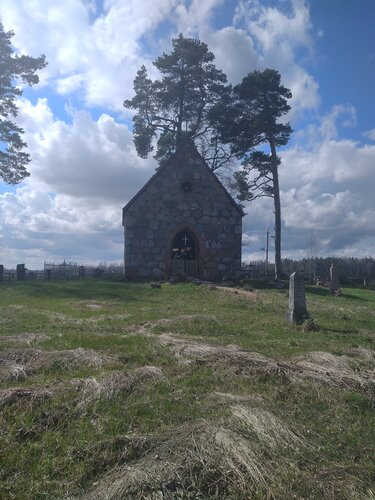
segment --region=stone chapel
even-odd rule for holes
[[[179,278],[198,278],[204,280],[214,281],[240,278],[241,264],[242,217],[244,213],[200,155],[193,144],[189,142],[182,146],[166,163],[159,167],[154,175],[123,209],[123,222],[125,237],[125,277],[131,280],[163,279],[175,276]]]

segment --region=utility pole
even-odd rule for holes
[[[267,228],[266,237],[266,276],[268,276],[268,261],[269,243],[269,227]]]
[[[265,251],[265,272],[266,278],[268,275],[268,264],[269,246],[269,226],[266,232],[266,246],[265,248],[261,248],[262,251]]]
[[[316,238],[315,234],[313,230],[311,230],[310,235],[310,277],[314,282],[315,280],[315,263],[313,263],[313,255],[316,244]]]

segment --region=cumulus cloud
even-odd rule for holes
[[[171,14],[179,0],[145,0],[141,2],[136,0],[118,0],[104,1],[102,10],[99,14],[94,2],[85,2],[78,0],[51,1],[35,0],[31,3],[27,0],[2,0],[1,16],[6,29],[14,29],[16,35],[13,39],[13,44],[19,51],[33,55],[46,54],[48,66],[41,74],[42,83],[53,86],[60,94],[80,92],[87,106],[101,106],[116,110],[122,110],[122,101],[131,95],[133,78],[140,65],[149,59],[150,55],[143,50],[142,37],[157,27],[159,23]]]
[[[236,26],[228,26],[218,31],[212,28],[211,19],[218,8],[223,5],[223,0],[195,0],[188,2],[177,0],[130,0],[126,2],[119,0],[104,1],[101,12],[94,1],[73,0],[44,2],[40,0],[26,1],[3,0],[1,14],[6,29],[14,29],[16,33],[13,42],[18,50],[35,55],[45,52],[49,65],[41,74],[42,82],[51,86],[62,95],[76,94],[82,96],[87,106],[102,106],[112,110],[123,111],[122,101],[132,96],[132,81],[141,64],[151,65],[152,59],[163,50],[169,50],[169,37],[181,32],[188,36],[197,36],[207,42],[217,57],[217,64],[227,73],[231,83],[238,83],[246,73],[258,68],[273,67],[281,71],[284,82],[293,91],[293,109],[312,108],[319,102],[317,82],[296,60],[296,49],[305,48],[312,51],[311,26],[307,4],[302,0],[291,0],[289,12],[276,7],[267,7],[256,1],[241,0],[236,9],[234,18]],[[169,21],[170,27],[161,38],[158,31],[160,24]]]
[[[240,83],[246,74],[260,67],[259,55],[254,47],[252,39],[244,29],[237,29],[231,26],[212,33],[207,38],[208,46],[212,49],[215,54],[217,67],[223,70],[232,84],[236,84]]]
[[[320,127],[320,132],[323,138],[327,139],[336,138],[338,135],[338,128],[337,124],[339,119],[344,127],[350,127],[356,124],[356,111],[354,107],[350,105],[334,105],[331,110],[330,113],[323,117]]]
[[[0,260],[10,267],[22,262],[26,262],[29,268],[41,268],[45,260],[78,260],[82,262],[84,254],[84,264],[97,263],[99,254],[107,256],[107,260],[121,261],[123,250],[123,239],[121,225],[121,213],[118,207],[114,208],[110,206],[88,207],[74,198],[61,195],[54,195],[30,186],[25,186],[12,193],[0,194],[0,212],[2,216],[0,231]]]
[[[355,109],[349,105],[336,105],[317,123],[305,132],[303,139],[304,147],[299,145],[302,140],[302,134],[293,147],[287,148],[280,152],[282,162],[279,169],[282,207],[282,248],[284,256],[299,257],[307,257],[311,255],[310,241],[313,234],[315,242],[313,251],[315,255],[340,255],[365,256],[375,253],[375,210],[373,200],[373,194],[375,190],[375,179],[373,172],[375,161],[375,145],[357,142],[353,140],[340,138],[339,129],[355,123],[356,118]],[[273,208],[272,199],[262,198],[248,204],[245,209],[248,215],[244,220],[244,233],[260,235],[264,234],[268,225],[273,232]],[[243,250],[245,257],[252,259],[265,257],[259,251],[259,244],[246,238]]]
[[[268,67],[274,68],[280,71],[284,85],[291,89],[293,96],[291,103],[294,114],[303,109],[313,109],[317,107],[320,101],[318,84],[313,77],[303,66],[297,56],[303,48],[310,55],[313,51],[313,40],[311,34],[311,23],[308,5],[304,0],[292,0],[284,5],[290,8],[282,9],[282,3],[278,6],[266,6],[258,0],[241,0],[236,9],[234,20],[236,24],[244,27],[252,39],[254,46],[258,53],[260,69]]]
[[[375,128],[374,128],[370,130],[369,130],[364,133],[364,137],[365,137],[371,140],[371,141],[375,141]]]
[[[327,252],[329,248],[342,252],[359,242],[375,236],[375,210],[373,206],[373,193],[375,189],[375,182],[373,174],[373,166],[375,162],[375,145],[361,145],[351,140],[328,140],[316,144],[315,148],[311,150],[292,148],[282,154],[282,166],[280,174],[282,190],[283,218],[286,229],[299,230],[305,234],[309,231],[315,231],[321,241],[321,250]]]
[[[199,36],[199,38],[203,39],[208,31],[211,31],[210,23],[211,17],[216,9],[224,4],[224,0],[193,0],[190,2],[179,2],[172,17],[176,27],[175,33],[183,33],[187,36]]]
[[[19,121],[26,131],[25,135],[33,160],[30,166],[31,178],[29,182],[38,185],[42,183],[50,191],[83,199],[104,203],[125,202],[145,181],[151,174],[156,165],[152,158],[144,161],[138,157],[134,148],[132,135],[125,124],[116,122],[114,118],[104,113],[95,122],[87,111],[72,111],[72,124],[55,119],[46,99],[39,99],[35,106],[25,99],[20,102]]]
[[[3,250],[0,254],[11,266],[25,258],[28,266],[40,267],[42,260],[67,258],[78,259],[84,255],[86,263],[98,261],[98,254],[107,255],[106,260],[121,261],[123,252],[123,233],[121,225],[121,209],[154,172],[155,164],[153,159],[143,160],[136,155],[131,134],[126,125],[117,122],[108,115],[104,114],[94,121],[87,111],[72,111],[72,124],[55,119],[46,99],[39,99],[35,105],[24,99],[20,101],[19,123],[27,130],[25,135],[33,160],[30,166],[31,177],[26,180],[24,186],[11,193],[6,193],[0,197],[1,226],[0,233]]]

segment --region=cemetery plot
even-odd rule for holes
[[[0,489],[4,498],[30,499],[45,498],[291,498],[371,498],[374,487],[373,443],[375,383],[374,333],[375,329],[374,296],[372,291],[341,288],[341,296],[331,295],[330,290],[306,286],[306,307],[320,329],[311,332],[285,318],[289,303],[288,290],[247,290],[206,285],[162,283],[158,289],[145,285],[84,281],[71,282],[39,282],[1,285],[0,328],[0,441],[5,453],[0,476]]]

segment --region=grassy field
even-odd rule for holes
[[[284,321],[289,296],[286,291],[267,290],[249,291],[191,284],[164,285],[154,290],[149,285],[86,280],[82,281],[19,283],[0,285],[0,499],[43,499],[68,498],[101,499],[244,498],[375,499],[375,453],[374,372],[375,292],[368,290],[344,289],[341,297],[330,297],[327,289],[307,287],[308,310],[319,330],[310,332]]]

